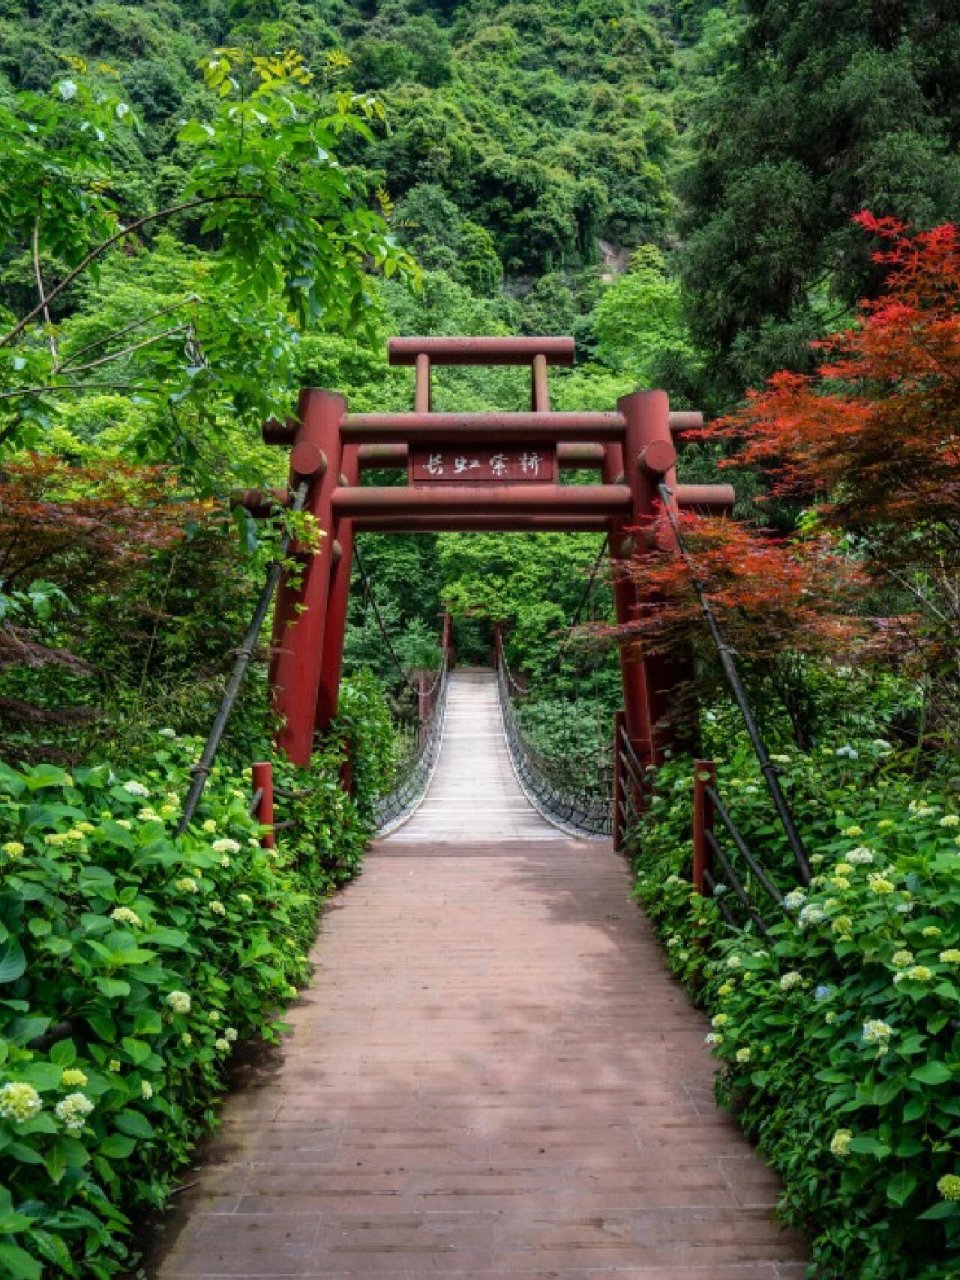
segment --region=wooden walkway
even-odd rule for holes
[[[772,1221],[778,1184],[713,1100],[712,1065],[703,1044],[706,1023],[664,968],[651,929],[631,901],[628,870],[606,845],[561,839],[488,840],[475,817],[472,837],[448,842],[422,840],[413,826],[373,848],[363,876],[330,902],[314,952],[315,980],[291,1014],[294,1030],[281,1053],[226,1105],[223,1129],[164,1232],[163,1250],[147,1273],[156,1280],[328,1280],[517,1277],[529,1280],[801,1280],[803,1244]]]

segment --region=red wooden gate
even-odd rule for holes
[[[301,553],[300,571],[282,583],[275,615],[271,680],[275,707],[282,720],[277,744],[294,764],[308,764],[316,731],[324,731],[336,713],[348,600],[353,534],[362,531],[599,531],[608,534],[613,563],[660,554],[673,547],[673,535],[661,509],[658,487],[665,480],[677,509],[729,510],[734,502],[731,486],[676,485],[674,436],[703,422],[699,413],[671,413],[665,391],[638,391],[621,398],[614,412],[553,412],[549,405],[548,366],[573,364],[575,343],[568,337],[391,338],[389,363],[416,368],[413,412],[350,414],[343,396],[312,388],[302,391],[296,419],[264,426],[268,443],[291,445],[291,488],[308,481],[307,507],[325,533],[318,551]],[[646,765],[659,763],[672,731],[664,728],[673,693],[684,673],[676,660],[637,652],[635,645],[621,645],[625,727],[637,757]],[[531,407],[529,412],[440,413],[431,411],[431,368],[436,365],[528,365],[531,372]],[[614,572],[616,621],[624,626],[634,620],[639,602],[634,581]],[[361,485],[365,469],[405,468],[408,479],[404,487]],[[562,470],[599,471],[600,483],[559,483]]]

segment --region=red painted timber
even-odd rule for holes
[[[499,515],[514,513],[522,515],[593,516],[624,516],[630,513],[630,491],[623,485],[564,486],[555,484],[499,485],[470,486],[449,484],[442,487],[340,487],[333,492],[332,504],[335,515],[360,518],[376,515]]]
[[[403,442],[457,445],[463,443],[495,440],[501,445],[516,443],[530,444],[569,441],[623,439],[625,424],[622,414],[611,412],[496,412],[438,413],[368,413],[347,415],[342,435],[345,443],[374,444]]]
[[[619,646],[619,658],[624,699],[624,718],[628,736],[644,765],[650,762],[652,751],[645,664],[635,645],[623,640]],[[616,619],[619,626],[626,627],[636,621],[637,599],[636,587],[624,570],[624,564],[632,555],[632,542],[625,532],[627,521],[622,518],[610,522],[609,552],[613,570],[612,589]],[[608,483],[613,483],[624,474],[623,447],[618,444],[607,444],[602,478]]]
[[[341,554],[332,564],[320,666],[320,675],[316,713],[316,730],[324,733],[337,713],[342,666],[353,554],[353,521],[346,518],[334,518],[331,538],[340,544]],[[342,473],[349,484],[356,485],[359,475],[359,449],[354,446],[344,449],[341,461]]]
[[[665,520],[660,518],[663,506],[658,487],[663,482],[672,493],[671,504],[676,511],[676,472],[672,467],[664,475],[651,475],[641,466],[644,452],[654,446],[672,445],[668,396],[662,391],[644,391],[621,397],[617,406],[627,419],[625,454],[627,477],[633,492],[632,523],[654,529],[658,550],[676,552],[676,542]],[[647,654],[644,659],[648,712],[652,738],[653,764],[660,765],[666,748],[690,744],[684,740],[695,736],[694,725],[682,722],[677,713],[678,690],[689,685],[691,674],[686,654]],[[641,560],[655,552],[639,539],[638,556]],[[657,596],[641,589],[641,602],[647,605],[656,603]]]
[[[273,829],[274,817],[273,766],[270,761],[254,763],[251,768],[253,793],[260,792],[260,797],[256,807],[255,814],[258,823],[269,829],[262,834],[260,841],[261,847],[271,849],[275,847],[275,838]]]
[[[573,366],[576,344],[572,337],[559,336],[543,337],[392,337],[388,343],[388,358],[391,365],[415,365],[418,355],[427,355],[432,365],[531,365],[537,355],[543,355],[551,365]]]
[[[606,533],[610,521],[606,517],[589,516],[524,515],[506,512],[498,515],[423,516],[399,513],[395,515],[358,518],[354,520],[354,532],[407,533],[470,532],[587,532]]]
[[[675,493],[677,504],[681,511],[687,510],[703,515],[732,515],[735,502],[735,491],[733,486],[728,484],[678,484],[675,489]]]
[[[359,446],[361,471],[381,469],[407,469],[409,458],[409,446],[405,443],[369,444]],[[561,469],[601,469],[604,457],[602,444],[561,442],[558,446],[558,458]]]
[[[304,767],[309,764],[313,740],[325,622],[333,556],[331,496],[340,474],[340,431],[347,405],[342,395],[310,388],[301,393],[298,444],[306,440],[322,449],[330,463],[323,474],[312,479],[307,505],[325,534],[316,553],[306,556],[298,584],[285,575],[281,583],[275,614],[271,683],[275,708],[282,722],[276,744],[291,762]]]

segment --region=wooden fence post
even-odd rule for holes
[[[694,887],[701,896],[705,893],[705,876],[712,870],[712,850],[706,835],[714,830],[714,807],[707,790],[716,788],[716,766],[713,761],[695,760],[694,765],[693,817],[693,861],[692,878]]]
[[[255,811],[255,816],[261,825],[270,829],[261,836],[261,847],[271,849],[275,847],[274,827],[274,808],[273,769],[271,761],[253,763],[252,768],[252,782],[254,794],[261,792]]]

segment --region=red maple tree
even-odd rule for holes
[[[683,516],[679,525],[689,556],[641,554],[627,566],[641,600],[637,622],[629,628],[649,653],[691,644],[709,657],[699,604],[689,585],[692,576],[703,586],[731,646],[757,670],[769,672],[805,656],[906,661],[911,674],[923,677],[932,695],[929,706],[941,729],[960,731],[960,431],[960,235],[953,224],[915,233],[899,221],[863,212],[855,221],[879,242],[873,256],[885,279],[880,296],[860,302],[854,324],[814,345],[821,362],[812,375],[780,371],[760,390],[750,392],[740,409],[704,429],[702,436],[735,442],[739,449],[724,465],[762,470],[774,496],[805,504],[804,532],[784,538],[730,521]]]
[[[823,360],[813,375],[777,372],[760,391],[751,392],[742,407],[707,430],[707,434],[738,441],[742,450],[728,465],[760,465],[771,479],[774,493],[800,499],[814,509],[819,529],[835,536],[847,555],[854,555],[883,593],[887,618],[873,627],[873,648],[880,650],[894,642],[900,656],[910,654],[939,696],[939,709],[948,716],[960,685],[960,234],[952,223],[916,233],[897,220],[863,212],[855,220],[880,242],[872,257],[886,275],[881,295],[861,302],[853,325],[815,345]]]

